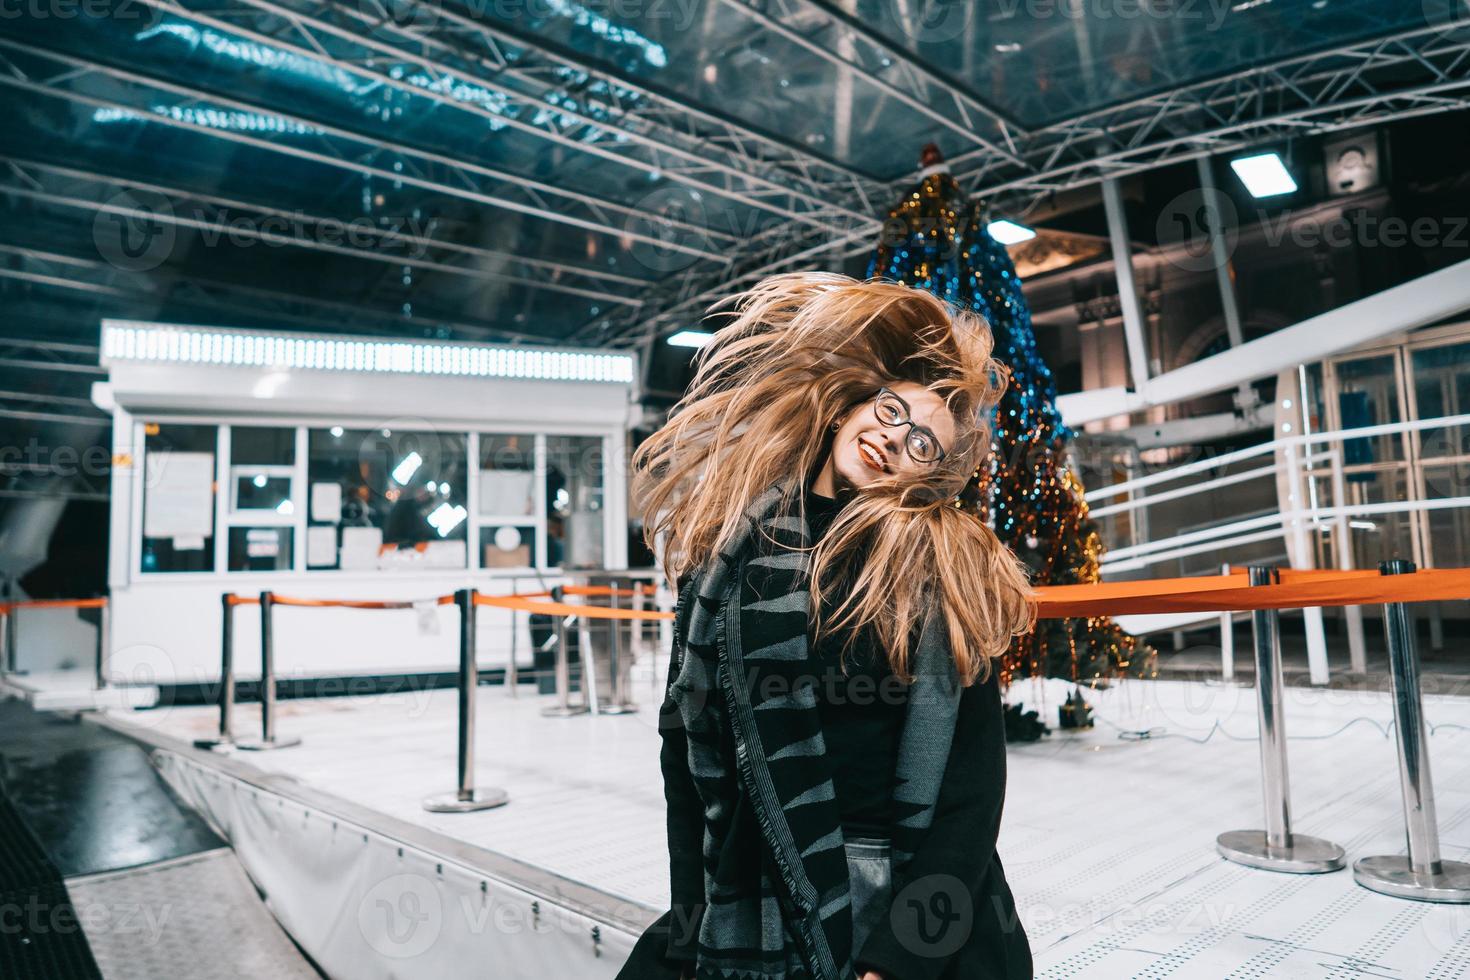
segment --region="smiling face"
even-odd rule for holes
[[[852,407],[833,438],[831,451],[813,483],[816,492],[826,496],[836,496],[837,491],[859,488],[877,480],[893,476],[927,471],[931,465],[917,462],[908,455],[904,447],[910,431],[909,425],[886,426],[878,420],[871,397]],[[920,384],[904,381],[887,386],[909,406],[909,418],[933,432],[944,450],[950,451],[954,445],[955,433],[954,421],[942,398]]]

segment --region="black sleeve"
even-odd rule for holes
[[[961,920],[972,925],[980,914],[978,891],[994,855],[1004,797],[1006,770],[1003,709],[995,669],[985,682],[972,684],[961,693],[954,735],[931,827],[909,864],[894,876],[892,914],[882,917],[855,958],[859,977],[864,970],[876,970],[888,980],[933,980],[941,975],[958,947],[959,936],[932,933],[936,920],[918,921],[927,909],[968,906],[968,917]]]
[[[660,711],[659,723],[662,740],[660,763],[664,784],[670,873],[671,907],[668,954],[671,959],[692,964],[696,958],[698,930],[705,904],[703,858],[704,816],[703,807],[688,766],[688,747],[686,734],[679,711],[669,696],[667,684]],[[671,662],[669,684],[674,680],[676,664]],[[675,638],[676,658],[679,640]]]

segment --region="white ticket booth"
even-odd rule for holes
[[[100,349],[109,380],[96,384],[93,400],[114,417],[109,569],[111,628],[103,673],[114,684],[211,684],[219,679],[223,594],[257,596],[264,590],[302,598],[423,601],[411,609],[277,608],[274,619],[276,671],[281,680],[450,671],[458,663],[456,608],[426,601],[471,586],[490,594],[540,590],[564,582],[563,570],[626,567],[626,437],[636,400],[637,365],[631,353],[272,333],[106,320]],[[478,621],[481,668],[505,667],[512,645],[511,614],[482,608]],[[259,608],[243,605],[234,611],[236,674],[259,677]],[[517,664],[531,663],[525,613],[515,643]]]

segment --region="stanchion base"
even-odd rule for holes
[[[1336,871],[1345,867],[1345,852],[1341,847],[1329,841],[1300,834],[1291,834],[1291,844],[1285,847],[1275,847],[1268,844],[1266,832],[1262,830],[1239,830],[1223,833],[1216,838],[1217,849],[1221,856],[1236,863],[1260,869],[1288,873],[1322,873]]]
[[[1413,871],[1407,856],[1371,856],[1355,861],[1353,872],[1355,881],[1365,888],[1390,896],[1413,900],[1439,903],[1470,904],[1470,864],[1446,860],[1441,861],[1441,871],[1436,874],[1424,874]]]
[[[590,710],[587,706],[561,706],[559,705],[543,709],[541,713],[542,717],[569,717],[586,713]]]
[[[609,703],[605,704],[599,704],[599,712],[603,714],[615,715],[619,715],[635,713],[639,710],[637,704],[622,704]]]
[[[193,747],[200,749],[209,750],[225,746],[235,746],[238,744],[232,736],[218,736],[214,737],[193,739]]]
[[[440,813],[470,812],[494,808],[505,805],[509,802],[508,792],[498,788],[485,789],[475,789],[469,799],[462,799],[456,791],[429,797],[423,800],[422,806],[426,811]]]
[[[234,743],[238,749],[246,751],[266,751],[293,747],[301,744],[301,738],[294,736],[278,737],[272,740],[258,739],[241,740]]]

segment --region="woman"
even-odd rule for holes
[[[772,276],[736,299],[730,321],[698,355],[695,380],[666,425],[635,452],[633,490],[650,546],[662,539],[664,566],[679,594],[671,668],[661,719],[672,907],[642,936],[619,977],[911,980],[1031,977],[1030,952],[995,847],[1006,779],[1002,714],[994,661],[1034,619],[1020,562],[956,498],[991,447],[986,418],[1005,384],[987,326],[919,290],[828,274]]]

